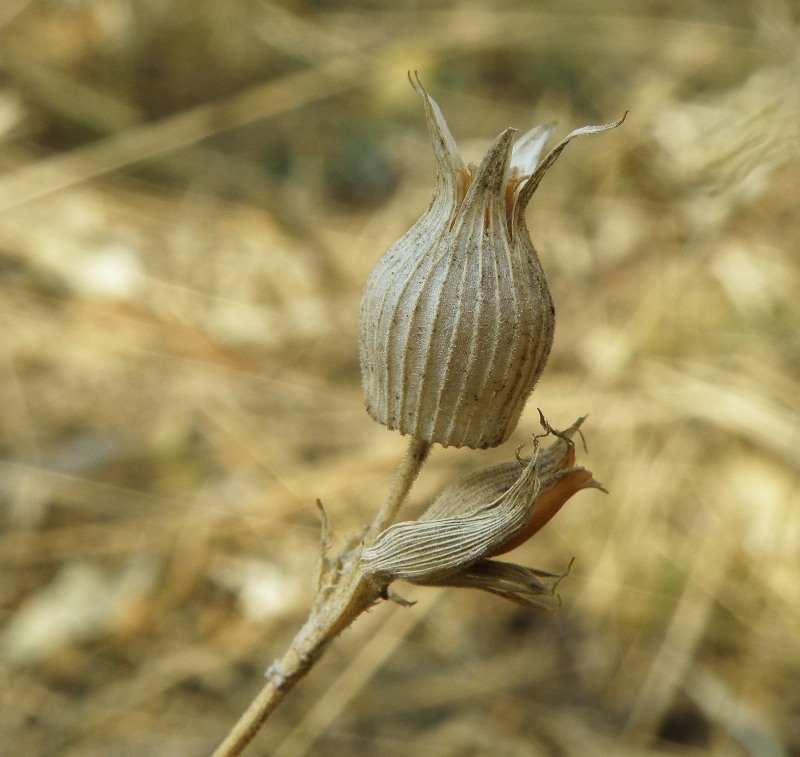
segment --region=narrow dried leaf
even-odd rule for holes
[[[560,600],[555,592],[560,582],[568,575],[572,562],[564,573],[559,574],[495,560],[482,560],[429,585],[444,586],[458,588],[469,588],[483,590],[522,605],[531,606],[547,612],[554,612],[560,607]]]

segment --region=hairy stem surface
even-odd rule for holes
[[[212,757],[234,757],[242,752],[286,695],[317,661],[327,645],[362,613],[385,596],[386,587],[365,576],[360,569],[360,557],[365,545],[369,543],[393,521],[407,496],[425,461],[431,445],[412,438],[382,507],[358,545],[344,551],[333,560],[323,556],[323,574],[308,619],[298,632],[281,659],[274,662],[267,671],[267,682],[214,753]]]
[[[385,501],[381,509],[373,521],[366,534],[365,543],[370,544],[378,534],[391,524],[409,492],[421,469],[430,451],[431,443],[422,441],[412,437]]]

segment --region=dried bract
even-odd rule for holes
[[[559,574],[486,558],[442,579],[430,582],[426,585],[445,587],[480,589],[510,601],[552,613],[556,612],[560,606],[560,598],[555,593],[560,582],[566,577],[572,565],[572,560],[564,573]]]
[[[547,281],[530,239],[524,212],[541,179],[572,137],[611,129],[622,122],[574,130],[540,162],[539,156],[554,126],[537,126],[514,143],[515,129],[506,129],[493,142],[479,166],[466,166],[439,108],[418,82],[411,82],[422,97],[438,167],[435,194],[425,214],[379,259],[364,287],[360,306],[359,339],[363,389],[367,410],[379,422],[424,441],[459,447],[484,448],[496,446],[508,439],[547,361],[553,340],[554,309]]]

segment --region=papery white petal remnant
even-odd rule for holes
[[[439,108],[418,81],[411,83],[422,97],[438,167],[435,194],[425,214],[380,259],[369,276],[362,295],[359,324],[362,383],[367,410],[379,422],[424,441],[459,447],[486,448],[503,443],[514,429],[526,401],[546,363],[553,340],[554,308],[546,279],[532,244],[523,213],[545,172],[573,137],[613,128],[622,122],[580,129],[570,134],[540,162],[539,156],[553,128],[551,124],[534,128],[514,144],[515,129],[506,129],[495,139],[478,167],[466,166]]]

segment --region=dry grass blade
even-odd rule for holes
[[[707,632],[711,612],[723,578],[730,569],[731,548],[702,515],[698,517],[695,534],[689,536],[698,542],[697,554],[701,557],[694,566],[678,603],[667,627],[660,647],[641,685],[639,693],[627,720],[626,729],[630,739],[634,744],[642,746],[651,742],[692,664],[703,635]]]
[[[360,61],[346,58],[329,61],[313,68],[256,86],[224,101],[203,104],[155,123],[132,127],[97,142],[16,169],[0,181],[0,212],[7,210],[115,171],[197,143],[209,137],[341,92],[360,83]]]

